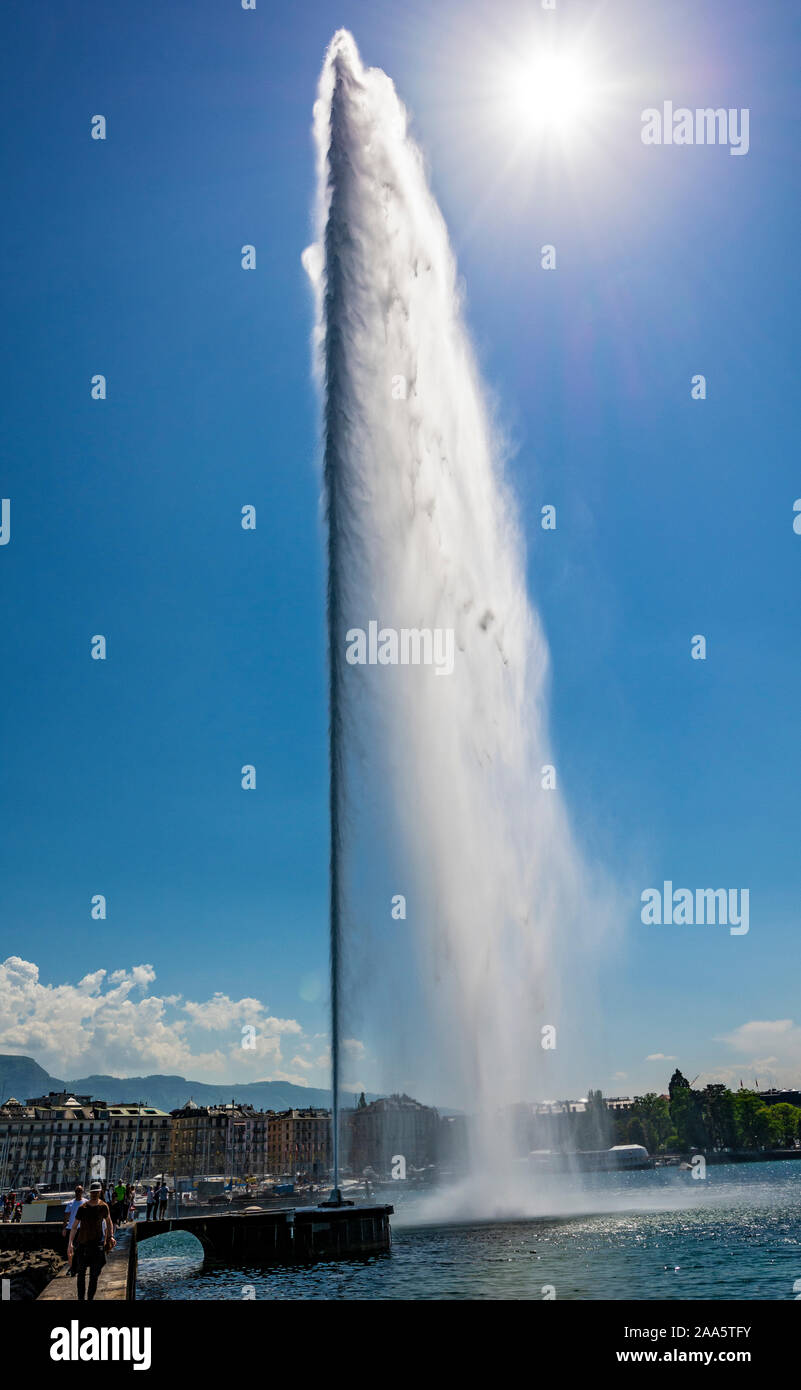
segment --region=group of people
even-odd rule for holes
[[[22,1216],[22,1205],[35,1201],[37,1195],[35,1189],[30,1189],[24,1198],[18,1197],[16,1191],[12,1189],[2,1196],[2,1219],[3,1223],[13,1222],[20,1223]]]
[[[146,1219],[166,1220],[168,1203],[171,1194],[166,1182],[162,1181],[160,1185],[153,1187],[148,1186],[146,1190]]]
[[[120,1180],[115,1184],[108,1184],[103,1195],[106,1202],[110,1209],[112,1220],[116,1226],[135,1220],[135,1207],[136,1191],[133,1183],[126,1184]]]
[[[77,1278],[78,1300],[94,1299],[100,1272],[106,1261],[106,1255],[115,1245],[115,1228],[136,1220],[136,1189],[134,1184],[120,1181],[104,1185],[98,1179],[90,1183],[88,1198],[81,1183],[75,1186],[73,1199],[66,1203],[62,1234],[67,1241],[67,1256],[70,1274]],[[163,1178],[159,1183],[147,1186],[145,1191],[146,1217],[147,1221],[166,1219],[171,1192]],[[37,1194],[32,1188],[23,1199],[12,1189],[2,1196],[2,1222],[21,1222],[23,1203],[34,1202]]]
[[[88,1199],[81,1184],[76,1185],[73,1199],[65,1205],[63,1234],[67,1241],[67,1257],[70,1275],[76,1276],[78,1301],[90,1301],[94,1299],[100,1273],[106,1262],[106,1256],[116,1243],[114,1232],[116,1227],[136,1220],[135,1187],[120,1180],[115,1184],[109,1184],[104,1191],[101,1181],[93,1181],[90,1185]],[[167,1185],[163,1180],[158,1186],[146,1188],[146,1220],[166,1218],[169,1193]]]

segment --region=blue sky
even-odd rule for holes
[[[464,275],[467,317],[498,415],[515,447],[509,473],[520,501],[532,590],[553,651],[552,722],[563,789],[581,841],[605,862],[631,905],[598,980],[605,1024],[572,1068],[572,1092],[663,1089],[676,1057],[685,1073],[801,1082],[801,1017],[798,1006],[799,562],[791,504],[801,493],[797,448],[799,114],[794,91],[801,13],[781,3],[559,3],[552,14],[531,3],[259,3],[248,13],[234,0],[113,5],[45,0],[6,9],[3,186],[9,211],[2,229],[5,418],[0,493],[12,501],[12,542],[0,550],[3,626],[2,955],[35,964],[0,976],[0,1049],[31,1053],[56,1073],[176,1071],[201,1077],[325,1079],[327,764],[317,405],[309,375],[310,298],[299,255],[311,238],[311,107],[324,48],[337,26],[351,28],[366,62],[386,68],[408,105]],[[505,130],[493,101],[510,63],[554,36],[584,43],[603,80],[603,100],[578,138],[545,148]],[[750,932],[641,925],[639,893],[669,877],[676,885],[750,888]],[[642,145],[640,111],[668,99],[678,105],[750,108],[750,151]],[[260,1049],[241,1051],[241,1025],[259,1024]],[[542,504],[558,506],[557,532],[539,529]],[[90,920],[91,894],[107,895],[107,921]],[[90,660],[92,634],[108,636],[108,660]],[[242,764],[257,765],[257,791],[240,790]],[[693,634],[708,637],[707,661],[689,659]],[[692,374],[707,376],[707,400],[690,400]],[[257,506],[257,531],[241,531],[240,508]],[[540,269],[542,244],[557,246],[557,270]],[[108,377],[107,400],[89,398],[94,373]],[[242,244],[257,246],[256,271],[240,269]],[[107,140],[89,138],[93,114],[107,116]]]

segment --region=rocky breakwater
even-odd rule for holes
[[[64,1257],[52,1249],[36,1250],[0,1251],[0,1277],[3,1299],[19,1300],[36,1300],[51,1280],[57,1275],[64,1265]]]

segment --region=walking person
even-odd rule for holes
[[[126,1186],[120,1177],[114,1189],[114,1204],[112,1207],[112,1218],[115,1225],[119,1225],[125,1222],[126,1216]]]
[[[77,1281],[78,1301],[92,1301],[95,1296],[99,1275],[106,1262],[106,1255],[115,1245],[110,1209],[102,1197],[102,1187],[99,1181],[90,1183],[89,1200],[76,1209],[70,1236],[68,1258],[72,1264]],[[89,1273],[88,1291],[86,1287],[86,1273],[88,1269]]]
[[[76,1184],[74,1191],[74,1198],[69,1202],[65,1204],[65,1214],[62,1235],[67,1241],[68,1248],[76,1213],[87,1201],[82,1184]],[[71,1265],[67,1272],[71,1275],[75,1272]]]

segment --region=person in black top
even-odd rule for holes
[[[70,1235],[68,1258],[72,1263],[77,1280],[78,1301],[94,1300],[99,1275],[106,1261],[106,1255],[115,1245],[111,1215],[108,1205],[102,1199],[102,1188],[100,1182],[92,1182],[89,1191],[89,1200],[76,1211]],[[88,1292],[85,1286],[87,1269],[89,1273]]]

